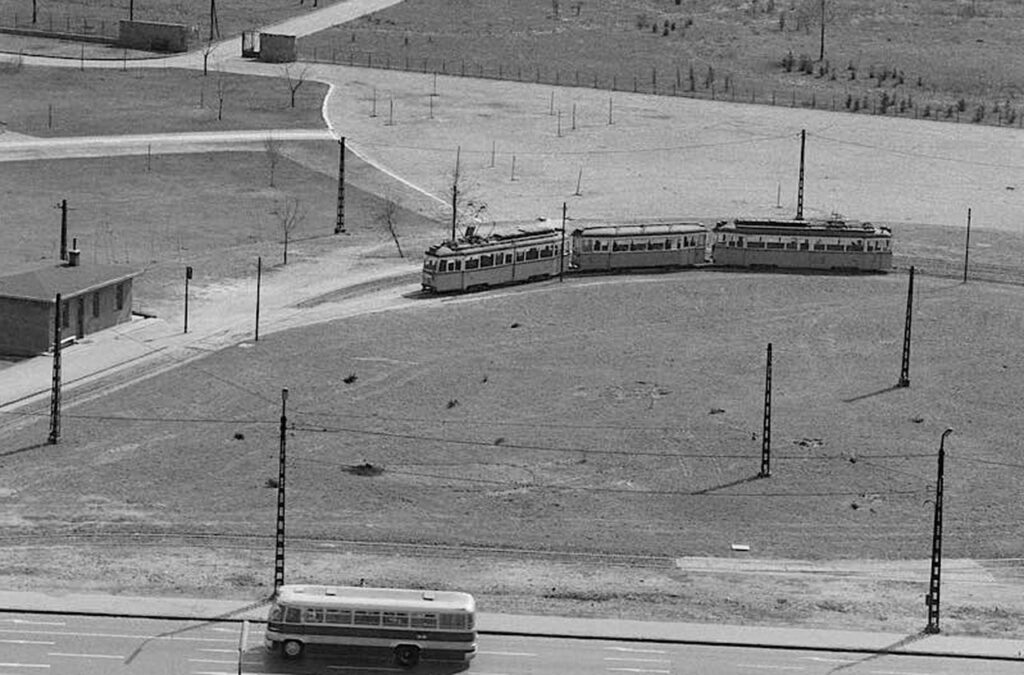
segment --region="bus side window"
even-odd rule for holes
[[[301,623],[301,610],[298,608],[290,607],[286,609],[284,622],[289,623],[296,624]]]
[[[354,615],[354,625],[370,625],[375,626],[380,624],[381,613],[379,611],[361,610],[355,610]]]
[[[383,626],[394,627],[404,627],[409,626],[409,614],[402,612],[383,612],[382,619]]]
[[[351,610],[326,609],[324,622],[334,624],[350,624],[352,621],[352,614]]]
[[[439,628],[444,629],[466,629],[466,616],[461,614],[440,614]]]
[[[425,628],[436,629],[438,625],[438,619],[436,614],[432,613],[415,613],[410,616],[410,626],[416,628]]]
[[[303,613],[303,623],[323,623],[324,619],[324,610],[321,608],[306,608]]]

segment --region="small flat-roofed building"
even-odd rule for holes
[[[79,251],[69,251],[69,264],[45,267],[0,277],[0,353],[19,356],[31,356],[47,351],[53,347],[56,295],[61,294],[61,332],[63,341],[76,339],[131,320],[133,281],[139,271],[129,267],[106,265],[79,265]]]

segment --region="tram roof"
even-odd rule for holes
[[[407,610],[475,611],[475,601],[472,595],[462,592],[450,591],[316,585],[283,585],[278,591],[277,602],[288,605],[302,606],[365,608]]]
[[[802,235],[825,237],[855,236],[862,237],[891,237],[891,229],[868,222],[834,219],[814,219],[808,220],[786,219],[768,219],[739,219],[721,222],[715,226],[715,231],[730,230],[738,233],[757,234]]]
[[[675,223],[642,223],[611,225],[596,225],[579,228],[573,231],[573,236],[594,237],[662,236],[707,232],[707,228],[702,224],[695,222],[677,222]]]
[[[522,226],[513,231],[493,233],[486,236],[480,236],[473,234],[432,246],[426,250],[426,254],[439,257],[470,254],[502,249],[551,239],[561,235],[561,229],[541,226]]]

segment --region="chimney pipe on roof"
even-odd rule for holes
[[[76,267],[80,265],[80,251],[77,246],[77,238],[72,239],[72,248],[67,253],[67,267]]]

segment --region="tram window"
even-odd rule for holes
[[[582,251],[588,253],[592,251],[594,242],[587,240],[583,240],[582,245]]]
[[[465,268],[466,270],[477,269],[480,265],[480,260],[477,258],[471,258],[466,260]]]
[[[540,257],[545,258],[549,257],[553,257],[554,253],[554,249],[550,246],[546,246],[540,250]]]
[[[628,243],[624,242],[613,241],[612,246],[612,252],[628,251],[629,247]]]
[[[815,242],[812,250],[819,251],[825,250],[825,246],[822,242],[818,241],[819,242]]]
[[[493,256],[490,254],[480,256],[480,266],[481,268],[485,267],[489,267],[493,266]]]
[[[737,237],[736,240],[736,246],[742,248],[744,244],[743,237]]]
[[[809,248],[810,244],[808,240],[804,240],[800,242],[799,246],[800,250],[805,251],[809,250]]]
[[[303,613],[303,623],[323,623],[324,618],[323,609],[321,608],[306,608]]]
[[[651,241],[649,244],[649,250],[664,250],[664,241]]]
[[[631,241],[630,244],[630,251],[643,251],[647,249],[646,241]]]
[[[771,249],[783,249],[786,245],[782,242],[766,242],[766,248]]]
[[[826,246],[826,250],[831,251],[840,251],[844,250],[844,244],[829,244]]]
[[[515,258],[516,262],[521,262],[523,261],[525,256],[525,252],[523,251],[516,251],[515,254]]]
[[[449,271],[457,271],[461,269],[461,260],[455,260],[450,262]]]
[[[846,251],[863,251],[864,249],[863,242],[855,241],[846,246]]]
[[[352,621],[352,614],[351,610],[327,609],[325,613],[324,623],[341,624],[350,624]]]
[[[760,241],[748,241],[747,248],[752,249],[756,248],[761,249],[765,247],[764,242]]]
[[[429,257],[424,260],[424,269],[432,271],[435,267],[435,261]]]
[[[286,612],[285,617],[285,623],[291,623],[296,624],[301,622],[301,608],[289,607]]]
[[[785,244],[785,248],[788,250],[796,250],[798,245],[796,240],[791,240]]]
[[[536,260],[539,256],[539,251],[535,248],[531,248],[526,251],[526,257],[525,255],[526,260]]]

